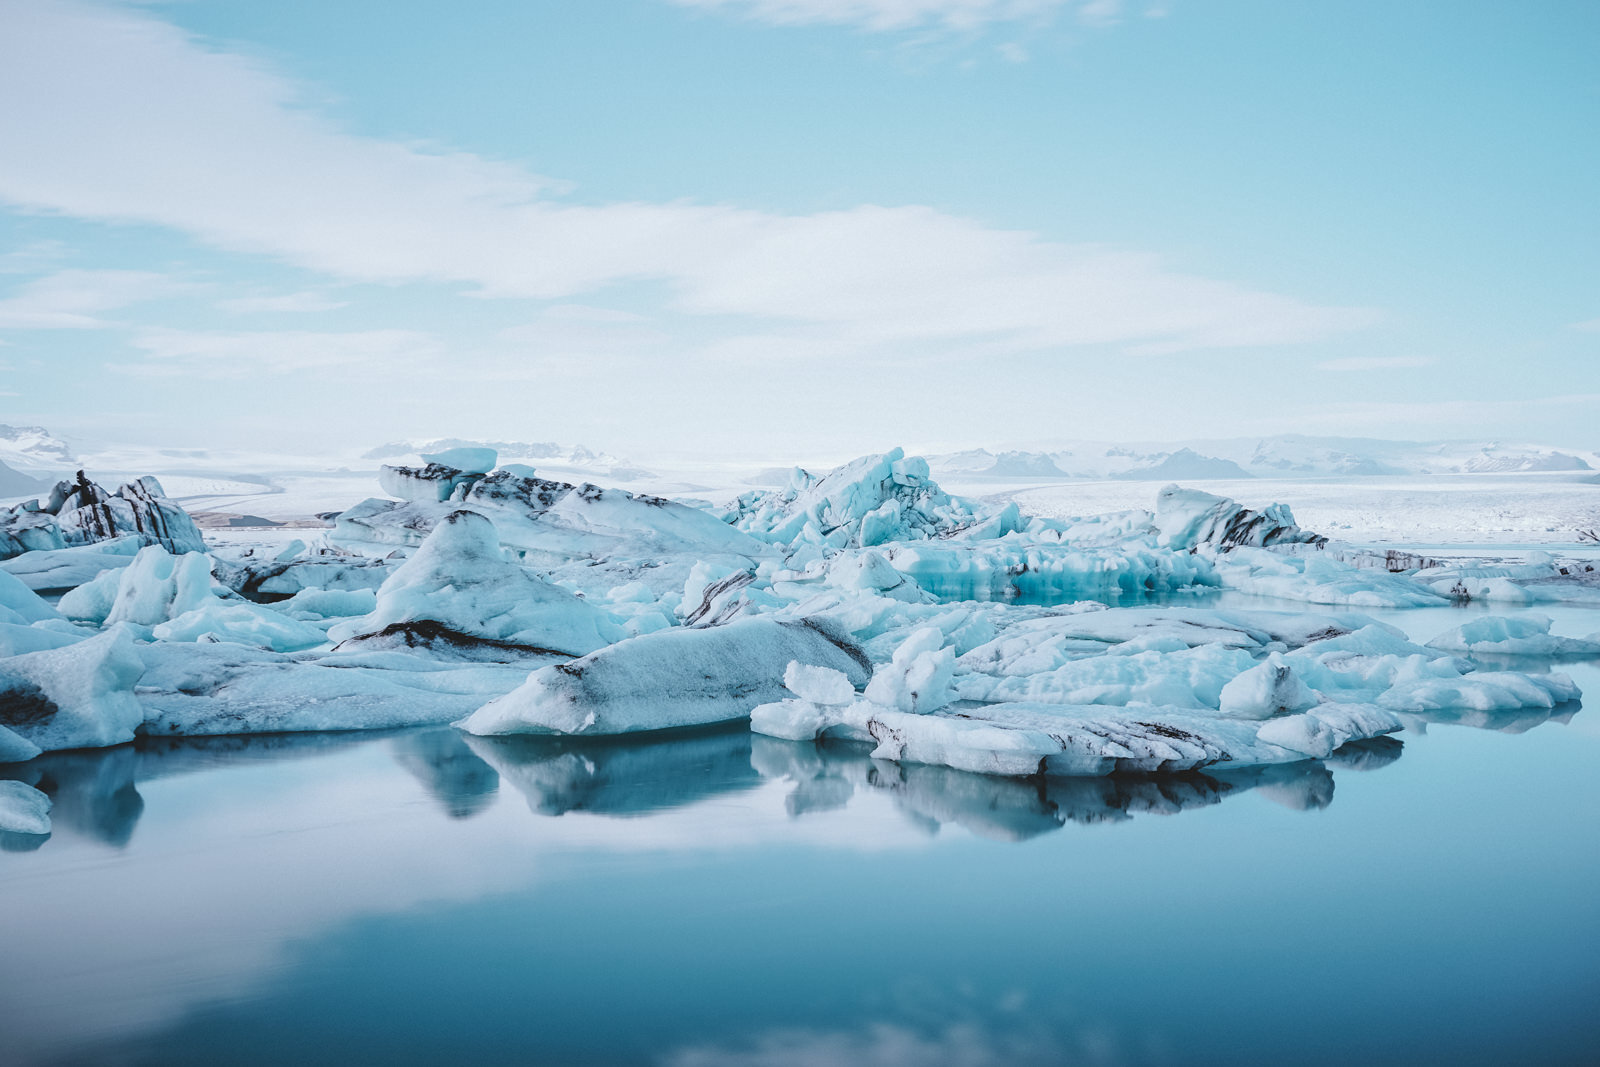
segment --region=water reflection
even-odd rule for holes
[[[1311,811],[1331,804],[1334,778],[1327,767],[1317,761],[1181,775],[1027,780],[984,776],[938,767],[873,760],[863,746],[782,741],[758,736],[754,739],[753,760],[761,775],[795,783],[784,802],[792,817],[845,807],[857,793],[884,793],[912,823],[930,833],[949,823],[990,839],[1020,841],[1073,824],[1121,823],[1143,814],[1169,815],[1217,804],[1226,798],[1258,788],[1285,807]]]
[[[556,817],[575,810],[611,816],[636,816],[680,807],[719,794],[749,790],[761,782],[751,763],[752,735],[745,723],[707,730],[681,731],[655,738],[578,739],[528,736],[491,738],[461,735],[481,762],[523,795],[531,812]]]
[[[0,764],[0,778],[20,781],[47,794],[52,800],[51,820],[54,833],[77,835],[115,849],[128,847],[146,804],[136,785],[141,782],[264,761],[306,758],[341,751],[369,741],[371,737],[352,733],[250,735],[202,738],[141,738],[133,743],[109,748],[47,752],[26,763]],[[49,837],[7,834],[0,847],[10,852],[39,846]],[[15,837],[33,841],[11,841]]]
[[[1071,824],[1116,824],[1144,815],[1171,815],[1211,806],[1252,791],[1290,810],[1325,809],[1334,797],[1334,770],[1371,771],[1397,761],[1405,747],[1397,737],[1381,737],[1347,744],[1326,760],[1233,769],[1223,765],[1185,774],[1042,780],[995,778],[938,767],[873,760],[866,747],[832,742],[791,742],[755,735],[743,723],[636,738],[474,737],[447,727],[378,735],[357,733],[291,734],[211,738],[156,738],[108,749],[48,753],[24,764],[0,765],[0,777],[20,780],[51,796],[53,828],[118,849],[128,846],[145,807],[138,782],[245,764],[325,756],[382,739],[394,759],[452,819],[469,819],[493,805],[504,782],[524,798],[530,812],[543,817],[578,812],[614,817],[639,817],[683,808],[718,796],[751,792],[765,782],[785,781],[784,810],[793,819],[845,809],[860,795],[886,795],[910,824],[929,835],[950,824],[991,840],[1023,841]],[[1549,721],[1569,722],[1580,706],[1574,702],[1549,709],[1491,712],[1457,709],[1405,716],[1409,728],[1421,734],[1433,723],[1519,734]],[[30,851],[50,839],[46,836],[5,834],[0,851]]]
[[[487,809],[497,794],[500,776],[494,769],[473,753],[458,730],[448,727],[408,733],[393,739],[393,751],[396,762],[416,778],[449,816],[456,819],[468,818]]]

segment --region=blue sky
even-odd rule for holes
[[[1600,4],[1170,0],[632,0],[454,4],[293,0],[119,4],[0,0],[0,422],[38,422],[84,442],[315,451],[433,434],[576,441],[637,455],[700,453],[784,458],[871,450],[1041,444],[1082,437],[1140,440],[1277,433],[1520,438],[1584,448],[1600,446],[1600,195]]]

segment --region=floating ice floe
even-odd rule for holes
[[[1480,616],[1427,642],[1428,647],[1451,652],[1498,655],[1554,657],[1587,657],[1600,656],[1600,632],[1584,638],[1563,637],[1551,634],[1552,620],[1547,616],[1532,614],[1519,616]]]
[[[1283,763],[1326,756],[1346,742],[1397,731],[1404,725],[1393,712],[1370,705],[1323,704],[1312,710],[1257,722],[1200,714],[1190,710],[1155,706],[1122,709],[1097,705],[1061,705],[1018,702],[920,714],[898,711],[864,699],[845,704],[822,704],[800,698],[760,705],[751,713],[756,732],[791,740],[827,738],[873,743],[873,758],[940,765],[977,773],[1013,776],[1183,772],[1221,763],[1236,765]]]
[[[1600,570],[1593,561],[1559,560],[1543,552],[1533,553],[1525,562],[1508,564],[1468,563],[1435,566],[1418,571],[1414,578],[1441,595],[1457,601],[1481,601],[1510,605],[1528,605],[1540,603],[1571,603],[1600,606]]]
[[[785,667],[794,660],[839,671],[855,686],[867,683],[870,668],[865,655],[844,636],[815,620],[787,621],[753,617],[706,629],[672,629],[629,639],[577,660],[540,669],[516,690],[484,706],[459,724],[468,732],[486,735],[520,733],[615,734],[698,725],[744,718],[754,706],[781,695]]]

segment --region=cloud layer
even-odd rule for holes
[[[684,202],[581,204],[564,201],[558,184],[510,164],[361,136],[338,129],[310,110],[301,89],[253,60],[218,50],[138,10],[47,0],[0,0],[0,199],[22,208],[88,219],[169,226],[217,248],[266,256],[343,281],[444,283],[499,298],[566,299],[641,280],[662,286],[662,311],[738,323],[737,334],[803,330],[811,341],[853,347],[972,346],[976,352],[1112,343],[1157,350],[1304,342],[1361,327],[1375,317],[1367,310],[1329,307],[1175,270],[1153,255],[1045,240],[1031,233],[998,230],[925,207],[865,205],[807,216]],[[807,4],[774,0],[756,7],[833,19],[853,12],[871,26],[1018,17],[1060,5],[1037,0],[888,0]]]

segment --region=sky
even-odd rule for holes
[[[1038,447],[1076,439],[1155,441],[1276,434],[1515,440],[1600,448],[1600,5],[1586,0],[1305,0],[483,0],[470,4],[391,0],[195,0],[139,3],[0,0],[0,423],[43,425],[78,444],[319,452],[436,436],[574,442],[625,454],[780,459],[907,448]]]

